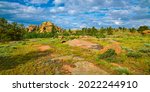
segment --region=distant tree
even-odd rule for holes
[[[133,33],[137,31],[134,27],[130,28],[129,27],[129,31],[132,33]]]
[[[15,40],[22,40],[23,38],[23,36],[25,32],[25,27],[23,25],[15,23],[16,22],[11,23],[8,23],[6,19],[2,18],[0,18],[0,41],[4,41]]]
[[[108,27],[107,30],[107,34],[109,35],[113,35],[113,28],[112,27]]]
[[[58,37],[58,34],[56,29],[54,25],[52,26],[51,37],[55,37],[53,38]]]
[[[140,33],[142,33],[144,31],[149,29],[149,27],[147,26],[140,26],[137,31]]]

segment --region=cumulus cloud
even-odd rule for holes
[[[144,24],[149,24],[150,16],[150,9],[149,4],[150,6],[150,1],[148,0],[97,0],[52,0],[54,1],[48,0],[25,0],[23,1],[29,4],[21,4],[18,2],[8,2],[8,0],[5,1],[0,1],[0,16],[7,16],[12,21],[20,21],[26,23],[32,23],[39,24],[44,21],[49,21],[49,20],[53,22],[59,26],[66,28],[76,28],[89,27],[96,26],[94,27],[109,26],[117,27],[120,26],[124,26],[128,27],[137,26]],[[45,4],[48,6],[44,6],[39,6],[43,4]],[[40,5],[38,6],[35,5]]]

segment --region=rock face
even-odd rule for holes
[[[53,24],[54,23],[48,22],[43,22],[40,27],[40,33],[47,32],[52,32],[53,28],[58,31],[60,31],[62,29],[58,27]]]
[[[37,26],[35,25],[29,25],[28,29],[27,27],[28,31],[29,32],[34,32],[36,30]]]
[[[67,44],[71,46],[75,46],[83,48],[92,49],[99,50],[103,48],[103,46],[101,46],[98,44],[96,44],[86,41],[79,39],[81,40],[77,39],[73,39],[75,40],[68,41]]]
[[[53,27],[53,23],[49,22],[43,22],[40,27],[40,33],[47,32],[51,32]]]

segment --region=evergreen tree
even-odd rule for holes
[[[149,29],[149,27],[147,26],[140,26],[137,31],[140,33],[142,33],[144,31]]]
[[[113,28],[112,27],[108,27],[107,30],[107,34],[109,35],[113,35]]]

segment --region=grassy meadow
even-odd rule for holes
[[[87,61],[92,63],[96,66],[107,72],[109,74],[114,75],[118,74],[120,75],[124,74],[131,75],[137,75],[142,74],[146,75],[150,74],[150,35],[141,35],[141,34],[137,32],[133,33],[129,32],[118,31],[113,33],[113,35],[108,35],[107,34],[105,38],[100,38],[92,37],[90,36],[84,39],[84,40],[104,46],[104,47],[109,45],[112,44],[112,41],[118,42],[120,44],[122,51],[120,54],[113,54],[113,50],[111,53],[109,51],[104,53],[102,58],[102,55],[99,50],[95,50],[85,49],[78,47],[72,47],[64,43],[61,42],[64,41],[68,41],[74,39],[82,39],[82,37],[73,35],[66,36],[62,39],[58,37],[59,38],[38,38],[26,39],[19,41],[0,42],[0,74],[3,75],[26,75],[24,74],[31,75],[55,75],[62,74],[60,75],[70,74],[61,68],[65,65],[69,65],[74,67],[74,64],[79,61],[81,62],[83,61]],[[39,48],[42,46],[49,46],[50,48],[45,51],[41,51]],[[57,59],[59,58],[64,58],[62,59]]]

